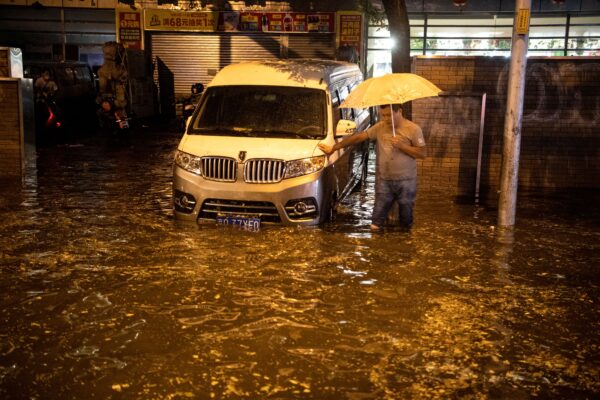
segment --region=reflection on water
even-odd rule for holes
[[[318,228],[268,226],[255,233],[224,226],[175,223],[171,211],[171,156],[179,137],[171,134],[134,136],[131,148],[107,148],[93,141],[80,146],[50,148],[39,152],[38,170],[26,176],[23,185],[3,181],[0,194],[1,248],[0,398],[187,398],[218,399],[297,398],[336,399],[592,397],[600,390],[598,351],[598,214],[592,198],[577,204],[562,198],[522,198],[515,232],[497,232],[494,209],[452,203],[449,199],[420,195],[415,212],[416,224],[411,233],[370,234],[368,226],[373,199],[372,178],[364,191],[355,194],[340,208],[338,222]]]

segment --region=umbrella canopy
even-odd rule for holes
[[[442,90],[426,79],[418,75],[410,73],[393,73],[369,79],[363,82],[352,91],[339,107],[346,108],[365,108],[387,104],[400,104],[417,99],[427,97],[437,96]]]

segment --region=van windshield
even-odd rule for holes
[[[291,87],[267,86],[217,86],[208,88],[202,103],[191,124],[190,134],[263,137],[295,138],[306,139],[320,139],[325,137],[326,133],[325,119],[326,111],[326,100],[325,91],[314,89]]]

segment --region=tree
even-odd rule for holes
[[[382,0],[387,18],[390,35],[395,44],[391,51],[392,63],[392,73],[411,72],[410,45],[410,28],[407,10],[405,0]]]

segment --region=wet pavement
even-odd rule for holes
[[[372,235],[367,228],[373,201],[373,176],[364,190],[354,194],[340,208],[337,222],[314,228],[266,226],[256,233],[230,227],[176,223],[171,212],[171,159],[180,135],[138,132],[132,136],[130,146],[110,146],[94,138],[70,145],[38,150],[37,169],[28,173],[24,183],[0,182],[0,398],[15,399],[360,399],[485,398],[510,399],[547,398],[590,399],[600,395],[599,218],[597,193],[521,197],[514,237],[497,231],[495,206],[460,204],[442,196],[420,194],[415,212],[415,226],[411,233],[393,231]]]

